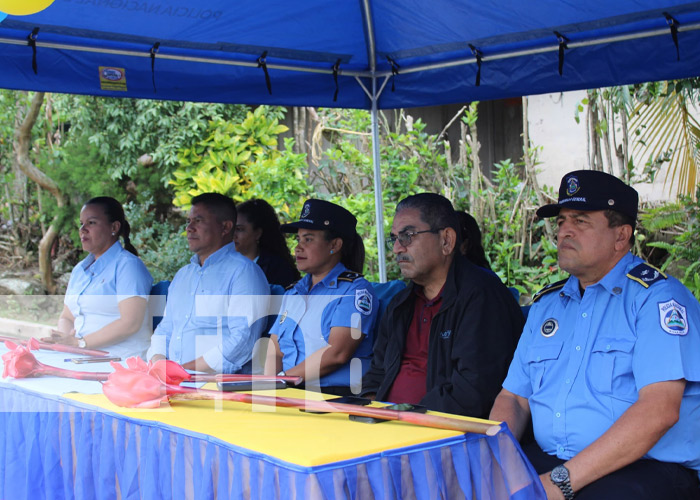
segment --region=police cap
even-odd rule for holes
[[[624,214],[636,221],[638,206],[638,192],[616,177],[601,171],[587,170],[580,170],[568,173],[562,179],[557,203],[545,205],[539,208],[535,214],[541,218],[557,216],[562,208],[586,211],[613,210]]]
[[[356,231],[357,219],[349,211],[342,207],[333,203],[327,201],[316,199],[309,199],[304,204],[300,214],[299,221],[282,225],[281,230],[289,233],[293,233],[302,228],[318,230],[331,230],[342,237],[350,237],[354,235]]]

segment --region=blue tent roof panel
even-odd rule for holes
[[[575,3],[552,0],[479,0],[364,0],[353,2],[318,0],[241,0],[200,0],[194,4],[189,0],[56,0],[46,10],[29,16],[7,16],[0,24],[0,87],[130,97],[264,104],[302,105],[370,108],[371,76],[377,76],[378,85],[386,85],[377,103],[380,108],[410,107],[488,99],[699,75],[700,3],[669,0],[591,0]],[[559,76],[559,43],[563,41],[563,74]],[[35,32],[36,52],[27,44],[30,33]],[[268,73],[272,94],[267,90],[265,69]],[[480,86],[475,84],[480,61]],[[338,96],[334,102],[337,78]]]

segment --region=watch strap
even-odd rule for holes
[[[571,486],[569,478],[560,483],[554,483],[562,492],[565,500],[574,500],[575,495]]]
[[[550,479],[554,485],[555,485],[561,490],[565,500],[574,500],[575,494],[571,486],[569,474],[569,470],[563,465],[558,465],[560,466],[555,467],[550,475]],[[556,481],[554,478],[557,470],[564,472],[565,476],[564,479]]]

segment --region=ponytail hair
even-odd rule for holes
[[[101,207],[108,220],[110,223],[119,222],[120,226],[117,237],[121,236],[124,241],[124,248],[131,253],[138,256],[138,252],[130,241],[130,235],[131,229],[129,224],[125,217],[124,209],[120,202],[111,197],[103,196],[93,198],[87,201],[84,205],[96,205]]]
[[[348,270],[363,274],[365,258],[365,247],[361,236],[355,231],[352,236],[342,236],[331,230],[325,230],[324,233],[326,241],[330,241],[336,238],[341,238],[343,244],[341,250],[341,262]]]

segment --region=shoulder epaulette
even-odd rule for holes
[[[640,284],[646,288],[648,288],[656,282],[667,279],[667,275],[657,268],[647,263],[643,263],[638,265],[629,271],[626,276],[630,279]]]
[[[337,280],[339,281],[343,281],[352,282],[358,279],[363,277],[364,276],[360,273],[350,271],[346,271],[339,274]]]
[[[534,295],[532,299],[531,304],[533,304],[537,301],[543,296],[549,293],[563,288],[568,279],[564,279],[557,282],[547,285],[540,290]]]
[[[287,286],[286,285],[285,290],[290,290],[301,280],[296,280],[298,281],[293,282]]]

